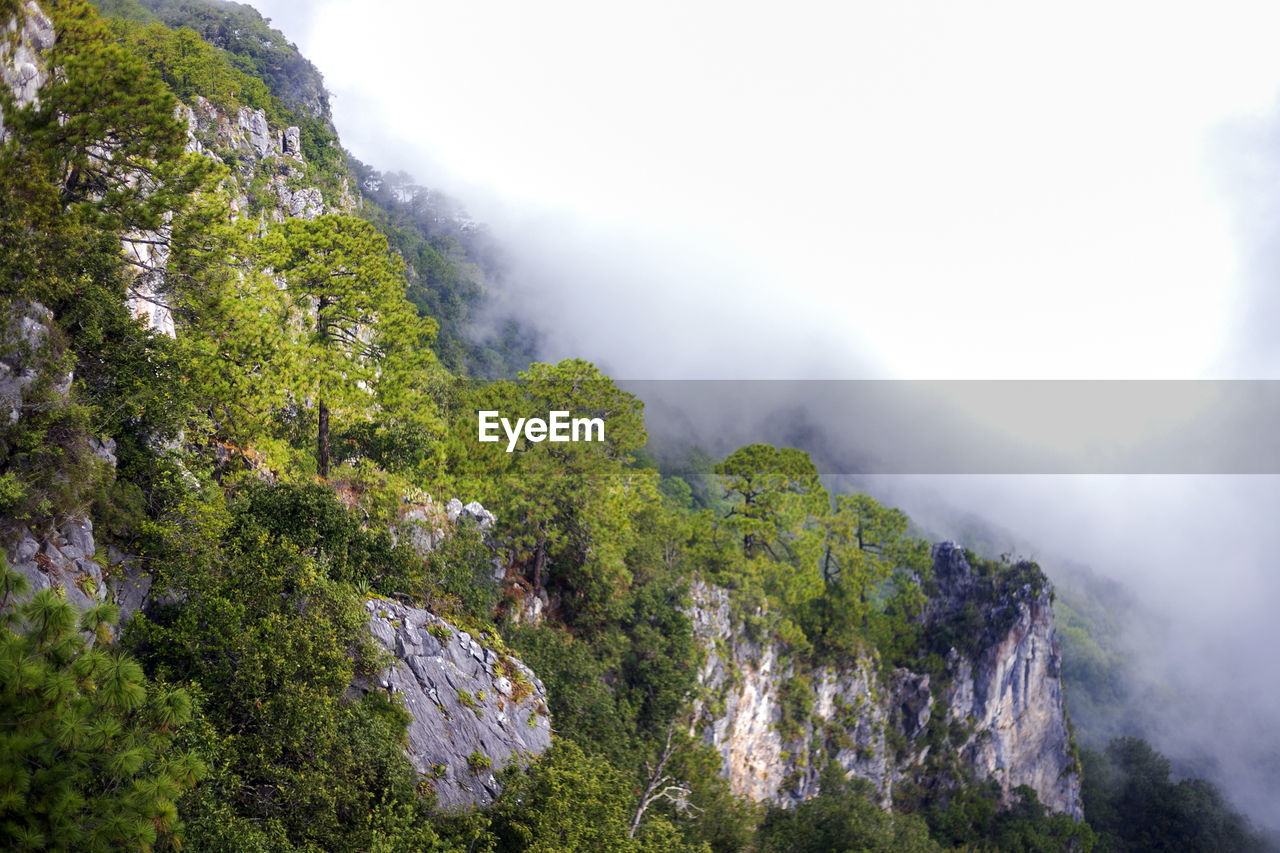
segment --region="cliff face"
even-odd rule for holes
[[[224,111],[205,98],[197,95],[192,104],[178,106],[178,117],[187,123],[187,152],[202,154],[231,168],[222,190],[227,194],[231,215],[246,219],[255,214],[279,223],[289,218],[313,219],[328,212],[349,212],[357,205],[354,197],[344,189],[328,205],[320,188],[310,183],[311,177],[302,153],[299,127],[271,127],[263,111],[240,106],[234,113]],[[126,234],[122,240],[124,253],[136,275],[127,296],[131,313],[157,332],[172,337],[176,335],[167,283],[170,235],[166,227],[156,231]]]
[[[1004,620],[997,630],[987,629],[977,656],[956,655],[950,662],[953,678],[941,697],[949,720],[972,724],[975,733],[959,751],[982,777],[999,779],[1004,792],[1028,784],[1051,810],[1082,817],[1079,775],[1067,727],[1062,696],[1061,655],[1054,628],[1051,592],[1047,585],[1037,593],[1027,587],[1016,603],[999,603],[990,608],[994,617],[1004,607]],[[974,598],[974,573],[960,550],[947,542],[935,549],[934,577],[938,580],[942,598],[955,608]]]
[[[52,23],[34,0],[23,0],[21,15],[7,22],[0,32],[0,84],[5,86],[13,98],[14,106],[19,109],[37,102],[40,88],[46,83],[48,75],[43,55],[55,43],[55,33]],[[6,139],[2,108],[0,108],[0,143]]]
[[[543,752],[550,744],[550,722],[543,683],[521,662],[426,611],[383,600],[371,600],[366,603],[373,635],[397,660],[374,684],[358,685],[361,690],[381,689],[400,697],[412,718],[408,730],[408,755],[418,771],[434,787],[440,807],[487,805],[501,791],[494,774],[511,760],[523,760]]]
[[[872,653],[833,667],[805,670],[789,659],[776,643],[750,641],[733,619],[727,591],[698,582],[693,585],[691,614],[696,634],[708,650],[699,683],[706,689],[696,708],[695,729],[722,756],[724,774],[736,794],[787,805],[816,795],[820,767],[830,755],[850,774],[870,780],[884,805],[890,805],[896,786],[908,781],[928,786],[947,785],[957,763],[979,780],[995,779],[1006,796],[1020,785],[1030,785],[1049,810],[1081,818],[1080,780],[1062,705],[1059,650],[1054,632],[1051,597],[1047,584],[991,593],[992,585],[977,577],[958,547],[945,543],[935,548],[934,572],[938,588],[924,617],[926,634],[944,630],[957,614],[976,611],[982,620],[978,638],[965,649],[949,649],[944,678],[899,669],[885,673]]]

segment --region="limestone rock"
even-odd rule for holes
[[[951,649],[944,685],[933,685],[928,674],[899,669],[884,674],[871,656],[859,656],[836,668],[805,669],[788,659],[776,642],[751,640],[734,620],[727,591],[698,581],[691,586],[693,632],[707,652],[699,678],[705,696],[696,702],[694,730],[722,756],[722,770],[735,794],[789,806],[816,793],[821,755],[808,756],[816,741],[850,774],[871,780],[882,805],[889,805],[895,785],[904,780],[920,781],[929,747],[924,744],[941,705],[948,732],[945,744],[981,778],[996,779],[1007,798],[1018,785],[1030,785],[1049,810],[1081,819],[1080,780],[1063,709],[1060,654],[1054,630],[1049,586],[980,591],[980,583],[960,548],[948,543],[935,547],[933,574],[938,590],[926,607],[925,622],[942,621],[976,604],[984,610],[984,631],[967,653]],[[783,691],[804,688],[811,692],[813,711],[808,719],[783,724]],[[898,744],[888,749],[890,730]]]
[[[815,732],[809,719],[800,723],[801,737],[784,740],[781,730],[783,687],[795,676],[803,676],[813,695],[813,713],[843,733],[832,742],[838,762],[848,771],[871,781],[882,804],[888,804],[893,776],[887,756],[885,733],[888,715],[881,703],[874,664],[868,659],[858,659],[838,670],[827,668],[801,674],[774,643],[758,643],[748,639],[733,621],[727,591],[696,580],[691,588],[693,632],[708,650],[699,679],[711,699],[695,702],[695,731],[722,756],[722,771],[736,795],[790,806],[818,793],[819,763],[808,761],[802,750],[816,735],[824,739],[827,727]]]
[[[275,145],[264,112],[260,110],[253,110],[247,107],[241,107],[237,115],[237,126],[243,137],[259,159],[265,158],[270,154],[274,153]]]
[[[496,517],[479,503],[474,501],[465,505],[458,498],[454,498],[442,509],[427,496],[425,502],[415,505],[404,511],[398,524],[394,525],[391,531],[394,542],[404,541],[422,556],[426,556],[450,535],[451,529],[454,525],[471,524],[483,532],[488,532],[496,521]],[[501,580],[501,571],[504,567],[499,565],[495,569],[495,580]]]
[[[130,233],[122,237],[122,245],[133,276],[126,293],[126,302],[131,316],[144,322],[147,327],[171,338],[176,336],[170,293],[167,281],[167,268],[170,255],[171,233],[168,224],[156,230]]]
[[[143,568],[136,557],[126,554],[109,545],[107,550],[108,566],[107,585],[113,602],[118,606],[119,622],[121,626],[135,613],[143,609],[149,601],[153,579]]]
[[[399,523],[392,528],[393,540],[398,543],[402,541],[409,545],[418,555],[425,556],[435,549],[447,536],[448,519],[440,513],[437,506],[428,498],[425,504],[413,507],[403,514]]]
[[[450,521],[456,523],[464,522],[473,524],[483,531],[490,529],[496,521],[496,516],[482,506],[479,502],[473,501],[464,506],[458,498],[452,498],[447,505],[447,513]]]
[[[272,190],[278,201],[278,208],[281,220],[288,217],[311,220],[326,213],[323,197],[319,189],[314,187],[304,187],[294,188],[290,186],[289,175],[281,174],[274,177],[271,182]]]
[[[86,518],[68,520],[50,536],[37,536],[24,527],[18,529],[15,540],[8,549],[9,566],[27,578],[32,593],[42,589],[53,588],[62,590],[68,602],[80,609],[85,609],[106,600],[107,596],[101,567],[96,561],[92,522]]]
[[[47,82],[48,76],[43,54],[53,46],[56,36],[51,20],[34,0],[23,0],[20,15],[4,23],[0,31],[0,83],[10,91],[17,109],[38,103],[40,88]],[[0,142],[7,138],[4,128],[2,108],[0,111]]]
[[[983,776],[998,778],[1005,794],[1024,783],[1032,787],[1049,810],[1067,813],[1079,820],[1082,816],[1080,783],[1063,710],[1060,651],[1054,628],[1051,593],[1048,587],[1017,603],[1011,627],[984,642],[982,650],[973,660],[956,655],[952,683],[944,695],[950,720],[971,722],[976,732],[961,752]],[[946,578],[937,575],[945,593],[956,588],[956,579],[965,588],[970,569],[953,544],[947,542],[935,549],[935,568],[941,560],[950,564]]]
[[[283,132],[281,147],[282,153],[286,156],[292,157],[299,160],[303,159],[302,154],[300,136],[300,129],[295,126],[286,128]]]
[[[408,731],[408,755],[417,770],[434,787],[441,808],[489,804],[500,792],[495,773],[511,761],[524,761],[543,752],[550,744],[550,720],[547,713],[545,688],[539,679],[519,661],[503,655],[431,613],[387,600],[376,599],[366,602],[371,633],[397,660],[390,670],[379,675],[372,684],[357,685],[358,691],[381,690],[400,696],[412,719]],[[489,759],[489,767],[472,767],[471,756],[476,752]]]
[[[91,452],[99,459],[105,462],[113,468],[117,466],[117,461],[116,452],[117,446],[115,440],[110,437],[102,437],[100,438],[91,438],[89,444]]]
[[[43,354],[53,316],[51,310],[38,303],[19,299],[10,304],[6,317],[0,319],[4,325],[0,337],[0,415],[10,424],[16,423],[21,416],[28,388],[39,378],[44,369]],[[54,388],[60,393],[69,393],[71,379],[59,377]]]

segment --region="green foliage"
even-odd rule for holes
[[[779,686],[778,699],[781,715],[777,727],[784,743],[796,741],[802,737],[814,705],[814,696],[809,677],[797,674]]]
[[[570,741],[559,741],[543,756],[533,762],[525,773],[514,769],[503,774],[504,794],[492,810],[492,850],[534,853],[591,853],[607,850],[620,853],[688,849],[674,832],[657,830],[632,838],[629,831],[633,807],[624,776],[602,759],[590,756]]]
[[[177,98],[187,104],[193,104],[199,95],[226,113],[234,114],[240,105],[263,110],[272,124],[281,125],[288,118],[265,83],[235,68],[224,55],[189,28],[172,29],[158,22],[139,24],[120,17],[113,21],[113,29],[128,49],[147,63]]]
[[[408,297],[424,315],[435,318],[441,326],[434,346],[443,363],[454,373],[485,379],[512,378],[532,361],[535,347],[531,332],[509,321],[479,340],[476,321],[486,293],[502,275],[503,263],[484,231],[459,228],[460,207],[438,192],[415,184],[409,175],[398,172],[382,173],[348,155],[348,162],[362,193],[362,214],[376,224],[408,266]]]
[[[429,430],[439,423],[429,394],[444,378],[428,347],[436,327],[432,321],[421,319],[404,298],[403,265],[390,252],[385,239],[367,222],[338,214],[309,220],[290,219],[272,231],[264,241],[264,259],[284,280],[304,333],[297,338],[296,374],[282,377],[297,401],[314,400],[318,415],[318,473],[323,477],[329,476],[330,416],[353,423],[369,416],[376,408],[383,420],[399,420]]]
[[[984,783],[970,782],[954,790],[941,791],[927,798],[929,804],[925,811],[932,835],[938,841],[949,846],[1029,853],[1047,850],[1069,850],[1087,853],[1095,847],[1096,836],[1087,824],[1076,821],[1066,815],[1049,815],[1031,787],[1023,785],[1012,791],[1011,802],[1002,807],[999,785],[994,780]]]
[[[9,569],[0,555],[0,727],[0,841],[10,850],[142,850],[182,832],[175,801],[207,771],[195,754],[175,747],[175,735],[190,719],[191,701],[185,692],[147,681],[137,661],[107,646],[116,608],[105,603],[80,615],[51,589],[40,590],[20,605],[14,601],[25,593],[26,579]]]
[[[235,535],[247,541],[264,536],[285,541],[311,558],[329,579],[352,584],[364,581],[374,590],[385,595],[410,591],[414,585],[414,576],[421,572],[421,560],[405,545],[395,546],[387,529],[366,529],[338,499],[332,490],[319,484],[270,486],[258,483],[251,485],[237,498],[233,508],[236,520]]]
[[[23,334],[22,327],[37,320],[32,306],[24,300],[0,303],[0,356],[6,357],[8,368],[15,363],[31,380],[21,391],[20,419],[0,424],[0,498],[5,516],[41,527],[86,509],[102,471],[89,449],[86,435],[92,412],[72,398],[67,377],[75,358],[58,326],[45,320],[43,335]]]
[[[898,664],[913,656],[919,645],[918,617],[924,603],[918,580],[927,574],[930,564],[928,544],[908,535],[908,518],[900,510],[884,507],[868,495],[836,495],[835,508],[825,522],[827,537],[821,567],[826,592],[800,617],[808,635],[812,637],[819,657],[836,660],[859,653],[869,643],[879,649],[883,658]]]
[[[731,506],[724,520],[725,525],[739,536],[746,559],[766,555],[779,564],[790,565],[796,569],[795,576],[779,578],[775,584],[789,600],[807,599],[817,592],[811,570],[817,564],[822,538],[814,522],[827,514],[829,498],[808,455],[796,449],[755,444],[740,448],[715,468]]]
[[[838,765],[833,762],[825,766],[822,772],[819,795],[790,809],[771,808],[760,827],[757,848],[764,853],[827,853],[831,851],[879,851],[886,853],[926,853],[942,849],[930,839],[925,825],[918,817],[904,814],[890,815],[871,801],[871,785],[862,779],[846,779]]]
[[[122,232],[160,229],[171,212],[179,209],[213,166],[200,158],[184,158],[185,126],[175,118],[176,101],[166,87],[137,56],[115,43],[90,6],[78,0],[66,0],[55,7],[52,14],[58,37],[46,60],[61,71],[42,90],[39,102],[20,110],[5,109],[5,124],[14,134],[7,146],[28,172],[18,179],[27,185],[36,180],[54,188],[61,212],[69,212],[73,221]]]
[[[1198,778],[1172,782],[1169,761],[1140,739],[1117,737],[1102,754],[1082,749],[1081,756],[1084,766],[1083,796],[1086,820],[1099,836],[1099,849],[1117,853],[1156,850],[1203,851],[1261,851],[1269,848],[1265,841],[1252,830],[1247,819],[1232,810],[1216,786]]]
[[[228,512],[209,505],[189,505],[160,538],[157,555],[168,563],[167,581],[182,596],[129,623],[128,644],[153,672],[166,680],[198,683],[211,778],[180,804],[198,849],[254,849],[367,849],[379,830],[369,814],[399,822],[408,809],[424,820],[427,804],[418,800],[415,775],[403,753],[404,717],[374,693],[359,702],[347,694],[355,674],[380,667],[360,599],[325,570],[349,571],[369,558],[358,538],[343,540],[348,529],[307,492],[283,491],[283,501],[254,495],[232,504]],[[304,550],[294,541],[307,535],[299,507],[314,508],[333,544],[318,536]],[[277,836],[284,846],[264,847]]]
[[[460,526],[447,538],[436,546],[427,557],[427,567],[421,583],[412,588],[433,611],[446,618],[453,618],[476,624],[484,624],[490,621],[498,601],[499,588],[493,577],[493,554],[480,531],[471,527]]]
[[[246,75],[266,84],[272,93],[292,109],[319,119],[328,119],[328,105],[321,75],[278,30],[271,28],[268,21],[249,5],[213,0],[139,0],[139,4],[168,26],[174,28],[189,28],[210,44],[227,52]]]
[[[453,493],[475,494],[482,503],[502,506],[498,524],[508,543],[508,563],[519,568],[535,591],[543,588],[559,597],[566,621],[584,629],[616,618],[632,575],[625,558],[640,536],[635,522],[656,499],[656,472],[628,468],[632,452],[645,443],[641,401],[619,389],[593,365],[573,358],[555,365],[537,364],[521,375],[520,383],[499,382],[456,389],[447,448]],[[506,453],[506,442],[477,444],[477,411],[494,409],[513,422],[519,417],[546,417],[551,410],[568,410],[572,417],[600,418],[605,422],[604,441],[533,444],[521,438],[514,453]]]

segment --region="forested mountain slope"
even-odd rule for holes
[[[476,384],[466,374],[504,376],[528,349],[519,329],[479,345],[466,332],[501,262],[461,212],[406,180],[351,161],[338,145],[319,73],[248,7],[201,0],[108,3],[0,1],[0,518],[6,566],[0,576],[0,836],[6,849],[369,850],[713,850],[1166,849],[1170,838],[1195,838],[1200,850],[1256,844],[1209,787],[1177,788],[1148,821],[1160,759],[1122,742],[1095,773],[1080,766],[1064,709],[1051,584],[1035,563],[985,560],[949,542],[934,546],[909,535],[907,517],[863,495],[829,495],[804,451],[750,444],[714,465],[708,490],[642,463],[644,406],[585,361],[520,365],[519,377]],[[479,444],[476,411],[531,417],[560,408],[604,422],[601,442]]]

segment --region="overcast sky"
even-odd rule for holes
[[[1248,317],[1222,166],[1213,155],[1253,122],[1271,115],[1280,79],[1280,5],[1075,3],[1059,9],[1024,3],[742,3],[432,2],[329,0],[308,4],[262,0],[256,4],[323,70],[343,140],[359,157],[463,194],[479,215],[534,245],[537,265],[558,267],[555,292],[593,318],[615,304],[623,321],[575,331],[565,345],[629,375],[700,375],[648,353],[656,323],[684,337],[730,316],[747,330],[719,364],[698,363],[704,374],[782,375],[777,358],[798,374],[998,378],[1186,377],[1247,374],[1228,343]],[[760,357],[756,334],[772,330],[773,362]],[[619,254],[644,257],[642,267],[612,263]],[[818,360],[793,351],[807,344],[822,352]]]
[[[626,378],[1280,378],[1280,204],[1280,4],[837,2],[425,2],[402,0],[253,0],[324,73],[342,140],[357,156],[383,170],[402,170],[460,197],[512,252],[515,274],[500,303],[546,333],[547,358],[579,354]],[[1037,542],[1051,574],[1055,552],[1125,580],[1178,631],[1162,641],[1165,655],[1147,660],[1186,696],[1159,745],[1173,753],[1209,749],[1223,761],[1217,777],[1257,819],[1277,823],[1280,699],[1272,658],[1280,633],[1271,605],[1280,595],[1270,540],[1280,509],[1280,481],[1273,478],[977,478],[934,483],[945,499]],[[900,478],[882,486],[911,511],[933,512],[918,483]]]

